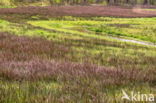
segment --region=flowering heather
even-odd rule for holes
[[[62,58],[65,56],[63,55],[69,51],[68,47],[65,47],[62,45],[57,44],[52,42],[53,41],[48,41],[41,38],[36,38],[20,37],[12,35],[9,35],[5,33],[0,33],[0,46],[1,50],[0,55],[0,59],[4,61],[11,61],[15,60],[20,61],[31,60],[33,58],[54,58],[56,59],[61,57]]]
[[[37,15],[41,15],[54,17],[65,16],[73,16],[86,17],[101,16],[122,17],[152,17],[156,16],[156,12],[154,11],[144,11],[146,10],[137,11],[139,10],[132,7],[128,7],[110,6],[60,6],[52,7],[48,6],[50,7],[27,7],[9,8],[4,8],[0,9],[0,14],[20,14]],[[148,8],[147,6],[146,8]]]
[[[134,68],[128,69],[121,67],[116,68],[112,67],[112,68],[93,65],[94,64],[84,63],[77,63],[66,61],[66,62],[62,60],[60,62],[59,58],[63,58],[69,49],[68,49],[64,46],[39,38],[17,37],[19,36],[9,35],[5,33],[0,33],[0,39],[1,37],[0,44],[1,49],[0,58],[0,72],[1,76],[10,80],[30,80],[55,79],[59,77],[62,77],[62,79],[75,79],[78,77],[91,78],[96,79],[100,81],[105,83],[107,86],[107,83],[114,84],[123,84],[131,82],[144,82],[155,83],[156,79],[155,75],[156,73],[154,69],[155,67],[151,68],[148,70],[141,70]]]
[[[156,16],[155,11],[141,9],[129,7],[109,6],[53,6],[51,7],[32,7],[0,8],[0,66],[0,103],[129,103],[129,101],[122,100],[122,90],[123,90],[129,93],[132,91],[139,91],[138,93],[156,94],[155,84],[156,86],[156,48],[152,46],[142,45],[127,42],[123,42],[119,40],[114,40],[113,37],[119,38],[136,40],[149,43],[155,43],[155,30],[156,26],[155,24],[156,18],[129,18],[132,17],[151,17]],[[112,16],[110,17],[96,17],[98,16]],[[114,18],[116,17],[127,17],[125,18]],[[77,17],[71,17],[73,16],[79,16]]]

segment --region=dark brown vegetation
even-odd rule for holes
[[[99,16],[105,16],[122,17],[154,17],[156,16],[156,12],[154,11],[145,11],[143,10],[138,12],[138,9],[130,7],[126,7],[112,6],[57,6],[54,6],[50,7],[26,7],[10,8],[6,8],[0,9],[0,14],[19,14],[36,15],[41,15],[53,17],[64,16],[80,16],[84,17]]]

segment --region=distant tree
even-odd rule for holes
[[[97,4],[104,2],[108,4],[109,5],[119,5],[120,4],[121,5],[126,4],[131,5],[135,5],[139,3],[139,4],[148,5],[152,5],[156,4],[156,0],[10,0],[16,3],[17,2],[31,2],[29,3],[34,2],[43,1],[41,2],[49,1],[51,5],[62,4],[62,5],[65,4],[85,4],[83,5],[93,3],[99,3]]]

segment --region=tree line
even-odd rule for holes
[[[90,4],[97,4],[112,5],[124,5],[122,4],[130,5],[134,5],[138,4],[143,5],[156,5],[156,0],[1,0],[4,1],[11,1],[16,3],[17,2],[31,2],[29,3],[34,2],[47,2],[47,1],[52,5],[58,5],[56,4],[60,5],[71,4],[69,5],[75,4],[79,4],[83,5]]]

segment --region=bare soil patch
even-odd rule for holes
[[[156,12],[154,11],[148,11],[141,10],[141,13],[139,8],[139,12],[138,13],[138,9],[132,7],[128,7],[110,6],[101,6],[95,5],[97,6],[57,6],[39,7],[27,7],[9,8],[1,8],[0,10],[0,14],[19,14],[36,15],[41,15],[54,17],[59,16],[77,16],[86,17],[99,16],[103,16],[120,17],[156,17]]]

